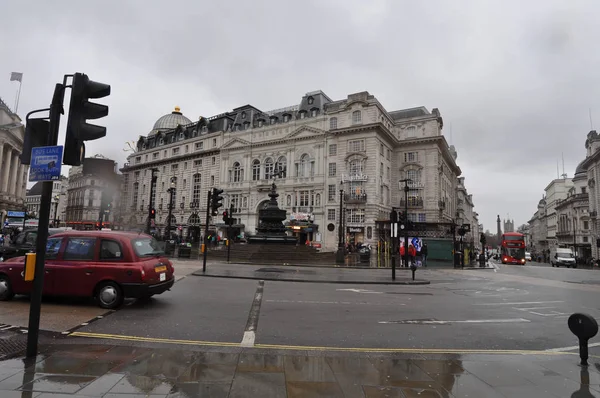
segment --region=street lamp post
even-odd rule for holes
[[[155,206],[154,201],[154,194],[156,186],[157,178],[156,172],[160,171],[156,168],[152,168],[151,172],[150,196],[149,201],[148,214],[146,226],[146,233],[150,235],[151,229],[151,216],[152,210]]]
[[[58,227],[57,222],[57,213],[60,196],[61,195],[55,195],[54,197],[55,201],[54,206],[55,204],[54,215],[53,225],[56,229]]]
[[[166,189],[169,194],[168,213],[166,230],[165,235],[166,233],[166,240],[170,240],[171,236],[171,222],[173,206],[174,195],[175,191],[176,179],[175,177],[171,177],[170,182],[170,188]]]
[[[576,233],[576,217],[574,214],[573,219],[573,237],[574,255],[577,262],[577,252]]]
[[[339,199],[340,203],[339,208],[339,215],[338,238],[338,249],[336,255],[336,263],[340,264],[344,264],[345,251],[343,239],[344,218],[343,205],[343,200],[344,190],[340,188],[340,194]]]

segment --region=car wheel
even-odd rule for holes
[[[98,303],[101,308],[109,309],[113,309],[118,307],[122,304],[124,299],[122,291],[120,287],[116,283],[112,282],[104,282],[97,287],[95,297]]]
[[[4,275],[0,275],[0,301],[7,301],[11,300],[14,296],[14,293],[12,289],[11,283],[8,277]]]

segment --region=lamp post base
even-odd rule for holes
[[[336,263],[339,264],[343,264],[345,261],[345,257],[343,249],[338,249],[338,251],[336,253]]]

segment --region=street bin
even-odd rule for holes
[[[359,254],[359,257],[360,265],[370,265],[370,263],[371,251],[364,251]]]
[[[486,257],[483,253],[479,255],[479,264],[480,268],[485,268],[486,266]]]
[[[180,244],[178,248],[178,258],[190,258],[191,256],[191,246],[189,246],[186,244]]]

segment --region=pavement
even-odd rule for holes
[[[148,397],[152,398],[233,397],[349,397],[374,398],[387,397],[410,398],[414,397],[475,398],[600,397],[600,361],[593,357],[589,367],[578,367],[577,356],[563,353],[535,354],[530,355],[430,354],[383,352],[344,353],[320,351],[303,352],[234,347],[215,347],[198,350],[93,344],[51,344],[44,346],[37,357],[30,359],[20,357],[0,362],[0,396],[4,398],[29,397],[33,398],[88,397],[119,398]]]
[[[329,283],[345,284],[388,285],[422,285],[431,283],[424,276],[427,270],[422,267],[415,272],[415,280],[412,279],[412,273],[409,268],[397,267],[396,272],[396,279],[392,281],[392,270],[388,268],[359,268],[299,266],[279,266],[269,265],[213,263],[207,266],[206,272],[199,270],[192,274],[196,276],[215,278],[227,278],[261,280],[294,282]]]

